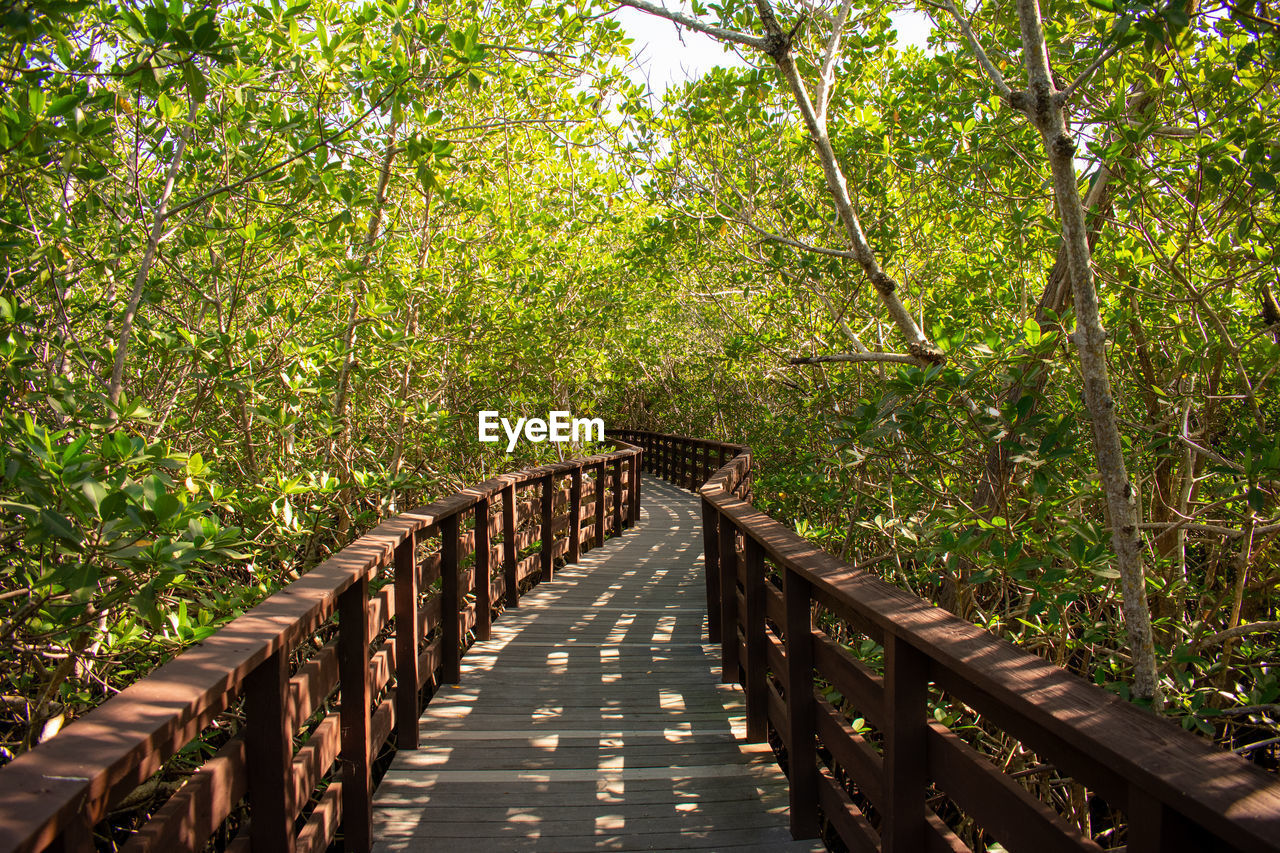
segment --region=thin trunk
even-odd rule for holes
[[[1091,416],[1098,471],[1112,522],[1112,543],[1121,580],[1124,616],[1134,667],[1134,696],[1162,704],[1147,597],[1135,491],[1128,477],[1106,360],[1106,333],[1101,321],[1083,205],[1079,193],[1074,158],[1077,147],[1066,126],[1058,91],[1050,70],[1038,0],[1017,0],[1029,92],[1023,94],[1025,111],[1042,136],[1051,169],[1074,296],[1076,330],[1073,338],[1078,352],[1086,406]]]
[[[826,108],[833,86],[835,61],[839,51],[841,33],[852,7],[852,3],[844,2],[834,18],[831,36],[820,71],[816,98],[812,98],[795,64],[791,48],[796,29],[789,33],[781,27],[769,0],[754,0],[765,33],[762,37],[704,23],[681,12],[669,10],[648,0],[618,0],[622,4],[664,18],[722,41],[751,47],[761,51],[771,58],[791,90],[819,158],[828,190],[843,226],[854,257],[873,286],[890,316],[907,343],[908,352],[921,364],[942,364],[946,356],[927,338],[898,295],[899,284],[882,269],[867,239],[849,192],[846,180],[828,135]]]
[[[400,401],[401,406],[398,416],[398,425],[390,469],[393,479],[398,473],[402,464],[406,436],[407,414],[407,403],[412,373],[413,359],[411,355],[407,359],[401,379]],[[428,188],[425,192],[422,230],[420,235],[416,269],[416,282],[422,279],[432,242],[431,220],[432,192]],[[411,343],[416,333],[418,319],[416,305],[411,303],[409,307],[409,315],[406,328],[407,338]]]
[[[756,0],[756,5],[772,48],[769,53],[791,90],[819,158],[829,192],[858,263],[875,289],[888,313],[907,342],[907,350],[921,362],[935,364],[945,362],[945,355],[928,340],[897,293],[899,284],[882,269],[866,238],[848,189],[848,185],[835,153],[828,134],[825,104],[820,103],[816,109],[792,57],[790,36],[781,29],[768,0]],[[838,29],[832,36],[833,40],[840,38]]]
[[[164,233],[168,206],[189,138],[193,132],[197,109],[197,102],[192,98],[190,102],[186,126],[180,131],[175,145],[173,157],[167,170],[165,180],[154,214],[145,250],[135,276],[134,285],[121,320],[112,372],[107,389],[107,396],[112,408],[110,416],[113,421],[118,417],[115,410],[123,390],[123,377],[132,330],[152,264]]]
[[[364,244],[360,267],[362,271],[359,286],[352,296],[345,325],[343,340],[344,361],[339,376],[334,406],[334,416],[339,424],[339,431],[331,447],[333,451],[340,454],[344,473],[348,472],[347,454],[342,451],[349,429],[346,413],[350,375],[355,365],[355,334],[358,323],[360,301],[366,289],[366,283],[363,272],[369,265],[381,225],[392,164],[397,151],[396,144],[398,126],[393,123],[389,129],[372,212]]]

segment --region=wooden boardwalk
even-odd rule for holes
[[[492,640],[475,644],[463,659],[461,685],[441,688],[421,717],[421,750],[400,752],[375,793],[376,851],[545,851],[644,850],[821,851],[820,842],[792,842],[788,829],[786,781],[767,746],[743,745],[743,706],[740,688],[718,684],[718,648],[705,644],[705,602],[698,498],[659,480],[645,478],[641,523],[533,590],[493,625]]]

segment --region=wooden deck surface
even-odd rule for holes
[[[475,644],[463,659],[461,684],[440,689],[421,718],[421,749],[400,752],[375,793],[375,834],[378,852],[435,850],[492,851],[699,850],[752,851],[821,851],[820,842],[793,842],[787,829],[787,785],[767,746],[744,745],[741,689],[717,683],[717,648],[705,644],[705,602],[698,498],[656,479],[645,478],[641,523],[535,589],[493,625],[492,640]]]

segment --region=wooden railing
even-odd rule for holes
[[[823,818],[849,849],[903,852],[969,850],[938,814],[965,817],[1009,851],[1098,851],[1103,849],[1030,790],[926,713],[931,698],[962,702],[979,719],[1034,752],[1040,770],[1081,785],[1123,815],[1108,845],[1135,853],[1194,851],[1280,851],[1280,781],[1235,755],[1218,750],[1192,734],[826,553],[749,504],[751,453],[740,446],[645,432],[621,431],[611,434],[645,448],[644,470],[702,494],[710,632],[722,648],[722,681],[744,685],[748,740],[763,743],[771,728],[785,749],[793,836],[817,837]],[[878,643],[883,655],[881,673],[866,665],[820,626],[832,624]]]
[[[457,681],[468,632],[486,640],[496,608],[517,606],[523,580],[550,581],[557,557],[574,563],[582,551],[634,524],[639,514],[641,449],[619,442],[614,453],[506,474],[385,522],[256,607],[76,721],[61,733],[0,769],[0,851],[94,850],[94,828],[188,743],[223,732],[221,745],[120,849],[131,853],[203,850],[213,834],[231,835],[230,848],[272,853],[325,850],[340,832],[347,853],[372,848],[373,761],[392,733],[398,748],[417,748],[421,696],[436,683]]]

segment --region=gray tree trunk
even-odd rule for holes
[[[1072,285],[1076,322],[1073,338],[1078,353],[1086,406],[1090,412],[1098,471],[1112,523],[1112,542],[1121,581],[1124,614],[1134,668],[1133,694],[1140,698],[1162,703],[1147,596],[1136,494],[1128,477],[1106,360],[1106,332],[1101,321],[1084,210],[1079,192],[1074,159],[1077,145],[1067,129],[1062,110],[1062,99],[1053,79],[1046,49],[1038,0],[1017,0],[1028,92],[1012,94],[1011,104],[1024,110],[1042,137],[1052,173],[1054,192],[1062,225],[1063,244]]]

